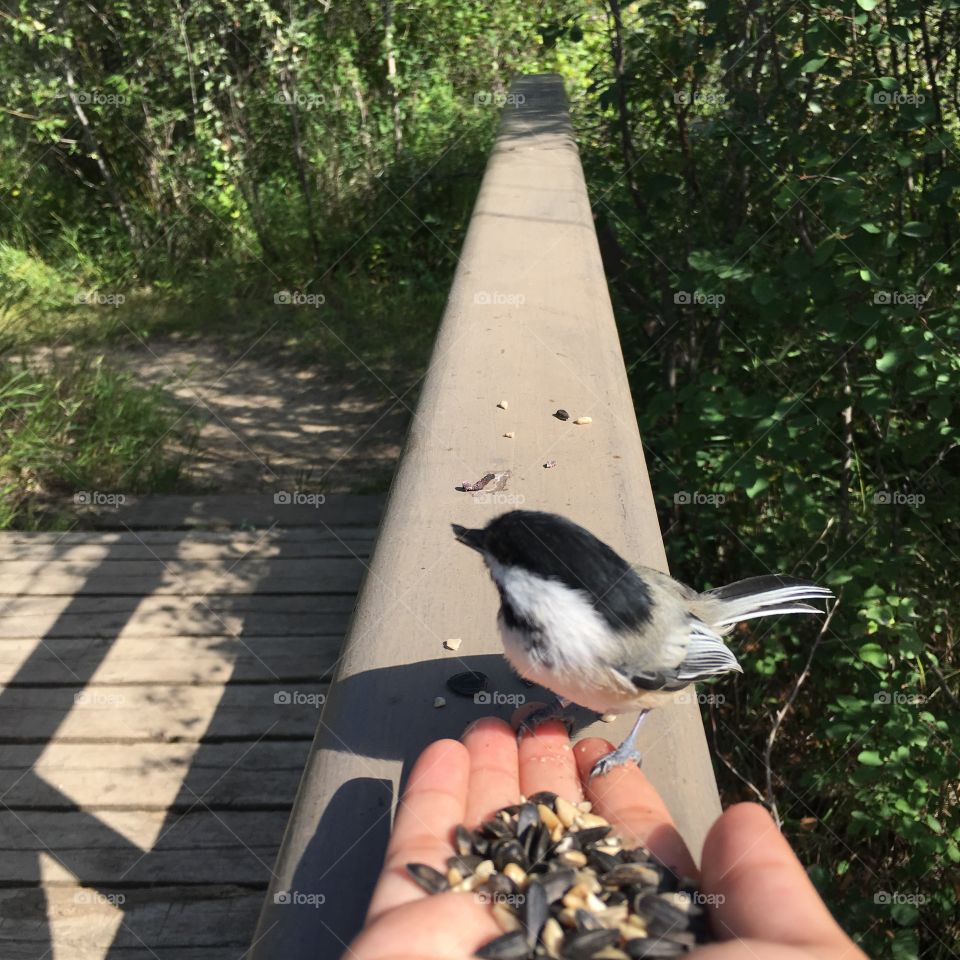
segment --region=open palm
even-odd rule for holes
[[[613,823],[629,843],[643,844],[681,875],[698,876],[690,855],[658,794],[639,768],[624,766],[586,783],[592,764],[612,746],[596,737],[573,746],[562,723],[546,723],[517,745],[514,731],[501,720],[487,717],[468,728],[461,742],[445,739],[428,746],[412,770],[363,930],[345,955],[353,960],[466,960],[482,945],[501,933],[488,906],[473,893],[449,892],[429,897],[407,875],[405,864],[420,861],[445,872],[454,827],[461,822],[473,828],[498,809],[541,790],[550,790],[572,801],[591,800],[594,811]],[[712,827],[705,844],[700,887],[713,903],[710,922],[720,943],[697,949],[697,960],[803,960],[807,958],[860,960],[865,956],[839,928],[820,899],[796,857],[762,806],[744,803],[729,808]]]

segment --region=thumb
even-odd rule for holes
[[[728,808],[709,831],[703,850],[700,887],[716,904],[711,914],[714,933],[720,940],[751,939],[784,945],[818,948],[843,948],[848,957],[864,957],[834,920],[793,851],[766,810],[757,803],[741,803]]]

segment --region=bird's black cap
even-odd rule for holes
[[[454,524],[453,529],[458,540],[476,550],[487,553],[501,564],[521,568],[546,579],[556,580],[587,594],[595,608],[613,629],[635,629],[650,619],[651,598],[646,583],[619,554],[584,528],[556,514],[537,511],[516,510],[498,516],[482,529],[470,529]]]

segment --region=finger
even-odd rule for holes
[[[445,893],[408,904],[400,909],[381,913],[376,922],[368,923],[343,955],[350,960],[449,960],[453,958],[472,957],[478,948],[501,933],[489,907],[482,904],[476,896],[468,893]]]
[[[470,758],[464,744],[451,740],[440,740],[430,745],[420,756],[413,768],[396,815],[393,831],[386,852],[383,870],[372,898],[367,917],[369,921],[384,911],[403,903],[422,898],[425,894],[406,873],[405,865],[410,862],[426,863],[442,872],[446,871],[446,860],[451,854],[451,840],[454,827],[464,819],[469,778]]]
[[[617,767],[604,775],[589,780],[590,772],[595,762],[614,748],[609,742],[599,738],[590,738],[577,744],[574,750],[580,776],[586,785],[586,794],[593,804],[594,811],[615,825],[630,841],[646,846],[665,864],[682,876],[696,878],[697,872],[691,856],[675,825],[665,804],[645,774],[634,764]]]
[[[765,809],[755,803],[741,803],[727,809],[710,830],[705,841],[703,856],[702,891],[714,895],[716,904],[711,918],[714,931],[720,940],[757,938],[785,945],[815,947],[843,947],[850,950],[849,958],[863,957],[833,919],[796,856]]]
[[[492,717],[486,717],[472,723],[464,733],[462,738],[470,757],[469,787],[467,796],[465,822],[471,828],[490,817],[500,808],[517,802],[520,789],[516,738],[513,730],[505,721]]]
[[[532,733],[524,734],[519,744],[520,790],[526,797],[543,790],[554,792],[570,802],[579,802],[584,798],[568,732],[561,721],[548,721],[538,726]],[[535,704],[529,704],[514,714],[513,721],[518,724]]]

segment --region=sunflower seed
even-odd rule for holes
[[[570,419],[570,415],[565,409],[559,409],[552,415],[556,418],[562,421],[566,421]]]
[[[608,946],[612,946],[619,938],[619,930],[600,929],[582,932],[578,931],[566,937],[563,948],[563,957],[567,960],[590,960],[595,953]]]
[[[647,960],[647,958],[665,958],[677,956],[686,952],[684,948],[679,944],[650,937],[641,937],[627,940],[625,944],[625,951],[632,960]]]
[[[660,881],[660,875],[657,871],[646,864],[632,862],[634,863],[620,863],[601,878],[601,882],[607,886],[621,887],[636,884],[652,887],[657,887]]]
[[[418,863],[407,863],[406,869],[413,880],[423,889],[432,894],[443,892],[450,887],[446,877],[436,869],[426,864]]]
[[[515,913],[510,907],[503,903],[495,901],[492,908],[494,918],[501,930],[505,932],[517,931],[522,930],[522,926],[518,918]]]
[[[475,956],[484,960],[525,960],[531,953],[523,930],[518,929],[504,934],[489,942],[475,952]]]
[[[528,797],[528,801],[534,804],[542,804],[548,807],[552,810],[557,799],[557,794],[553,792],[544,790],[536,792]]]
[[[457,853],[463,856],[471,855],[473,844],[473,836],[463,825],[459,825],[455,828],[454,835],[454,845]]]
[[[555,803],[555,811],[558,817],[565,827],[570,828],[573,824],[578,814],[576,807],[563,798],[558,796]]]
[[[443,647],[454,652],[459,649],[462,643],[462,638],[451,638],[443,641]]]
[[[633,911],[645,920],[649,934],[656,936],[661,936],[675,929],[687,929],[686,914],[675,906],[651,891],[643,891],[634,898],[633,905]]]
[[[447,861],[447,867],[450,869],[456,869],[464,876],[472,875],[483,859],[480,855],[472,854],[458,855],[449,857]]]
[[[602,875],[609,873],[619,864],[615,857],[591,847],[586,853],[589,866]]]
[[[540,821],[536,805],[530,801],[521,805],[517,815],[516,833],[520,837],[528,828],[539,825]]]
[[[510,863],[516,864],[525,869],[529,866],[529,862],[521,844],[516,839],[510,838],[493,844],[493,860],[497,869],[503,871],[506,865]]]
[[[497,407],[504,410],[508,409],[509,405],[508,401],[504,399],[498,402]]]
[[[598,930],[603,929],[603,926],[598,918],[591,912],[585,908],[576,908],[575,913],[576,924],[579,930],[584,931]]]
[[[605,826],[594,826],[577,831],[577,837],[582,848],[589,846],[605,838],[611,832],[612,828],[609,824]]]
[[[492,840],[505,839],[513,839],[513,832],[510,826],[497,816],[482,823],[481,831]]]
[[[559,960],[564,936],[563,930],[556,918],[552,917],[547,919],[541,932],[541,941],[546,950],[548,955],[555,960]]]
[[[576,882],[576,872],[571,869],[560,869],[545,875],[540,881],[547,895],[548,902],[552,903],[560,899]]]
[[[549,916],[547,893],[539,881],[533,880],[528,885],[525,892],[522,921],[527,935],[527,943],[532,949],[536,944],[541,930]]]

